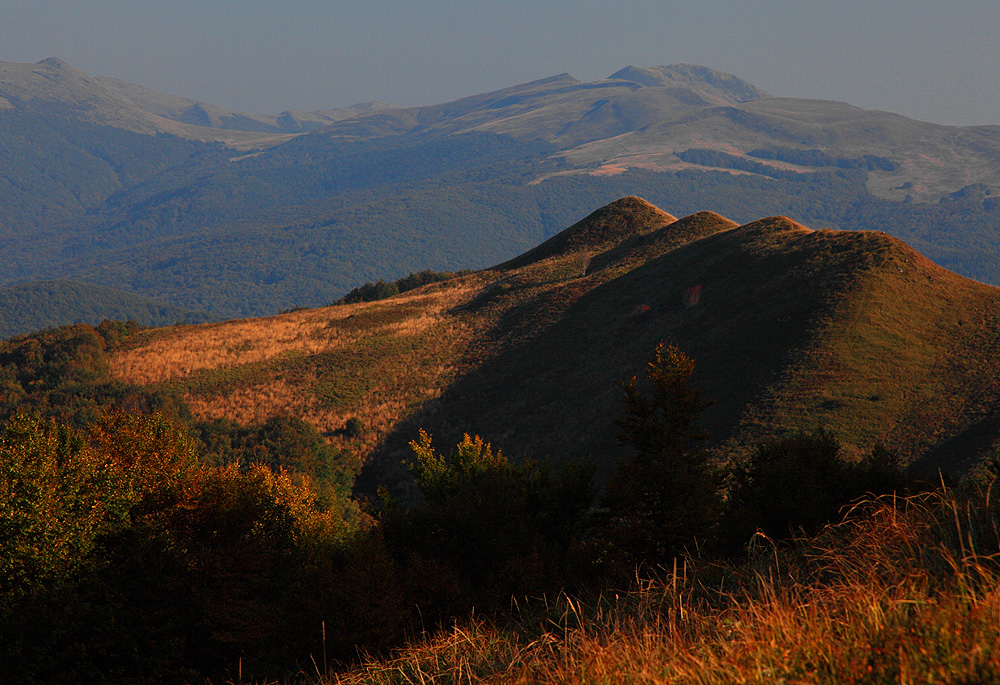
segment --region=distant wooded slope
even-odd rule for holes
[[[333,124],[301,135],[231,128],[271,126],[269,121],[207,105],[88,75],[56,59],[34,65],[0,64],[0,230],[7,258],[0,263],[0,283],[64,279],[103,285],[218,318],[269,314],[294,307],[324,305],[368,281],[397,278],[412,272],[486,267],[512,258],[552,236],[577,217],[624,195],[641,195],[678,217],[711,207],[740,222],[778,213],[814,227],[882,230],[907,242],[943,266],[984,282],[1000,283],[1000,127],[941,127],[834,102],[773,98],[734,76],[691,65],[626,69],[592,84],[563,75],[435,106],[412,108],[368,106],[326,115]],[[183,122],[201,111],[204,127]]]

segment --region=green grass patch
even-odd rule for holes
[[[199,370],[184,378],[171,380],[161,385],[164,389],[203,396],[221,395],[257,385],[265,384],[274,377],[275,371],[281,366],[281,361],[272,360],[263,362],[211,369]]]
[[[294,373],[307,373],[315,375],[316,379],[310,390],[324,407],[349,406],[357,404],[380,386],[392,381],[391,367],[403,365],[393,364],[401,357],[411,355],[424,347],[426,342],[423,338],[388,335],[380,335],[362,339],[345,348],[297,359],[289,368]],[[405,376],[409,370],[397,367],[396,373]]]
[[[379,327],[400,323],[424,311],[421,307],[411,306],[401,307],[387,306],[383,307],[370,307],[344,318],[331,320],[325,328],[332,330],[348,332],[366,331]]]

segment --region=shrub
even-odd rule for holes
[[[196,427],[196,433],[203,447],[201,456],[207,463],[220,464],[236,463],[245,468],[257,464],[266,465],[274,471],[287,470],[294,476],[306,476],[327,499],[336,498],[343,500],[349,498],[360,464],[357,458],[350,450],[337,448],[328,444],[313,425],[295,416],[280,415],[269,418],[263,425],[245,425],[226,419],[199,422]]]
[[[133,500],[121,485],[116,468],[96,454],[79,434],[50,420],[20,414],[10,421],[0,434],[0,598],[9,600],[70,579],[85,567],[99,536],[121,521]]]
[[[557,592],[567,584],[568,560],[580,536],[585,515],[593,499],[591,466],[574,465],[557,474],[543,464],[514,465],[478,437],[463,439],[448,456],[436,453],[427,434],[421,431],[419,439],[410,443],[416,458],[411,467],[425,504],[410,510],[391,508],[382,520],[387,546],[401,568],[407,569],[403,582],[410,599],[421,606],[424,616],[452,616],[470,611],[489,612],[509,610],[511,597]]]
[[[773,539],[784,538],[800,530],[810,533],[818,530],[821,526],[838,518],[842,507],[867,493],[882,494],[904,489],[906,481],[895,455],[879,444],[862,460],[853,462],[844,457],[839,441],[833,434],[821,430],[811,434],[792,435],[759,445],[749,457],[733,466],[730,475],[729,500],[726,529],[732,545],[746,543],[757,529]]]

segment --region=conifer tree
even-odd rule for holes
[[[606,537],[618,562],[634,569],[636,564],[665,564],[680,554],[708,541],[712,537],[721,509],[720,478],[702,445],[709,435],[697,421],[697,415],[713,403],[702,400],[700,391],[690,386],[695,363],[675,346],[660,344],[646,371],[653,390],[648,395],[641,390],[635,377],[623,384],[625,416],[617,422],[621,430],[618,441],[635,449],[634,453],[622,461],[617,472],[609,482],[605,503],[610,518],[606,530]]]

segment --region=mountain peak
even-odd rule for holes
[[[55,68],[59,68],[69,66],[66,62],[57,57],[50,57],[40,61],[35,64],[39,65],[48,66]]]
[[[578,250],[603,250],[637,235],[648,233],[675,222],[676,218],[639,197],[627,196],[602,207],[523,255],[502,265],[503,268],[518,268],[553,256],[568,254]]]
[[[773,234],[782,233],[810,233],[814,231],[798,223],[786,216],[774,216],[761,219],[744,225],[740,227],[742,233],[748,233]]]
[[[77,68],[57,57],[50,57],[36,63],[36,66],[43,66],[58,71],[69,73],[81,78],[89,79],[89,76],[83,71]]]
[[[644,68],[629,66],[611,75],[608,79],[630,81],[646,87],[681,87],[705,91],[718,96],[732,103],[740,103],[756,99],[770,97],[769,93],[736,76],[699,65],[681,63],[677,64]]]

